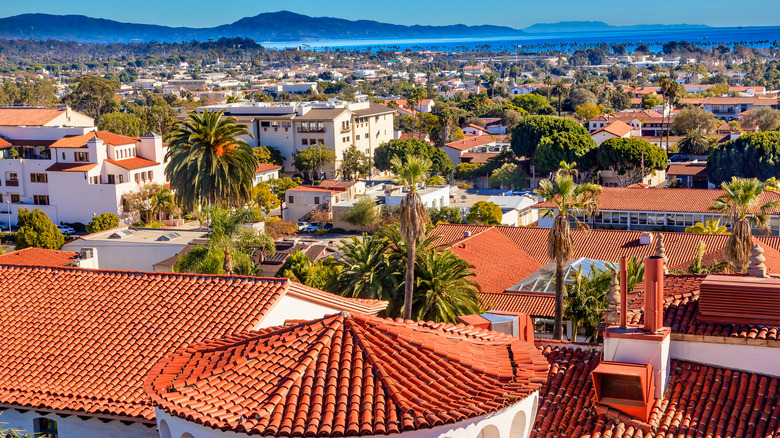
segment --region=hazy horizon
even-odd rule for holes
[[[315,17],[329,17],[353,20],[370,20],[387,23],[410,25],[451,25],[455,24],[504,26],[520,29],[539,23],[554,23],[564,21],[600,21],[617,26],[652,24],[692,24],[719,27],[758,26],[776,26],[780,21],[780,7],[775,0],[742,0],[739,9],[749,10],[749,14],[722,14],[726,8],[735,8],[730,0],[695,0],[684,2],[673,0],[658,0],[652,3],[622,4],[617,9],[614,2],[607,0],[590,0],[585,10],[580,0],[554,0],[541,4],[522,4],[508,0],[493,0],[476,9],[469,3],[460,8],[454,7],[451,1],[433,0],[424,3],[414,0],[395,0],[393,9],[371,11],[372,7],[356,0],[342,0],[337,3],[312,0],[302,0],[286,5],[275,4],[271,9],[256,1],[236,0],[215,7],[215,3],[202,0],[175,0],[171,1],[137,0],[129,9],[126,4],[111,2],[97,4],[89,0],[75,0],[67,3],[51,0],[39,0],[32,5],[16,3],[4,6],[2,13],[4,17],[28,13],[43,13],[59,15],[73,14],[124,22],[179,27],[214,27],[266,12],[285,10]]]

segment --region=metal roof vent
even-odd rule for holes
[[[180,237],[180,234],[176,232],[170,232],[172,233],[168,233],[161,236],[156,239],[158,241],[170,241],[176,238]]]
[[[709,275],[701,282],[697,317],[698,321],[732,324],[780,325],[780,302],[777,298],[780,294],[780,279],[772,278],[763,278],[727,275]]]
[[[132,232],[128,230],[121,230],[114,233],[109,236],[110,239],[120,239],[131,236]]]

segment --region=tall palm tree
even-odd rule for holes
[[[700,130],[694,129],[686,132],[683,138],[679,141],[678,146],[681,153],[696,155],[706,155],[710,144],[706,135]]]
[[[473,280],[475,274],[472,266],[449,251],[441,251],[425,249],[417,257],[416,270],[415,319],[419,320],[452,323],[457,323],[457,316],[480,313],[481,309],[478,296],[479,287]]]
[[[400,207],[399,224],[401,236],[408,246],[403,315],[403,319],[411,319],[414,284],[414,272],[416,243],[425,237],[426,227],[428,220],[428,213],[416,189],[421,184],[425,183],[429,175],[432,163],[429,159],[407,154],[405,162],[395,156],[391,162],[394,174],[393,180],[397,183],[402,184],[408,192],[402,201]]]
[[[343,267],[334,283],[334,289],[341,295],[355,298],[376,299],[391,301],[396,298],[396,294],[403,272],[402,268],[397,269],[390,261],[391,242],[379,233],[371,236],[364,234],[361,238],[353,237],[342,242],[337,248],[343,255],[339,261]]]
[[[168,215],[172,214],[176,212],[176,205],[174,196],[170,189],[169,189],[161,185],[149,198],[152,216],[155,216],[158,221],[161,220],[163,214]]]
[[[561,109],[562,103],[564,96],[568,91],[563,80],[559,80],[554,83],[556,95],[558,96],[558,116],[561,117]]]
[[[257,165],[257,159],[251,148],[240,136],[253,136],[244,126],[238,124],[234,117],[223,118],[224,111],[206,111],[194,112],[171,133],[172,137],[166,157],[169,161],[165,171],[181,205],[188,210],[194,209],[196,205],[242,206],[245,201],[250,199]]]
[[[762,199],[762,195],[768,188],[767,184],[754,178],[750,179],[744,178],[732,177],[731,182],[720,184],[725,193],[714,200],[710,210],[720,212],[731,226],[732,233],[727,242],[724,251],[727,260],[732,266],[735,272],[743,272],[747,265],[751,247],[753,246],[751,223],[761,229],[768,230],[768,210],[780,207],[778,201],[769,201],[759,205]]]
[[[563,304],[564,296],[564,266],[571,258],[573,254],[572,242],[570,232],[570,223],[573,219],[582,227],[588,227],[573,215],[576,211],[589,214],[595,211],[598,206],[594,198],[601,192],[601,187],[590,183],[576,184],[572,176],[563,172],[558,172],[552,180],[546,179],[541,181],[536,193],[546,201],[552,203],[555,207],[543,211],[543,216],[554,216],[553,225],[548,235],[548,256],[556,262],[556,290],[555,317],[553,338],[558,340],[562,339]]]
[[[552,88],[553,80],[552,82],[552,77],[548,75],[546,75],[544,79],[544,83],[546,87],[547,99],[549,103],[550,97],[550,93]]]

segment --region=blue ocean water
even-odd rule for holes
[[[474,51],[486,45],[493,51],[504,51],[514,53],[520,48],[534,48],[561,49],[565,51],[575,50],[577,45],[592,45],[602,43],[622,43],[659,45],[672,41],[686,41],[700,45],[736,44],[749,45],[755,47],[766,47],[780,39],[780,27],[741,27],[713,28],[694,29],[624,30],[616,30],[592,32],[530,33],[503,38],[498,37],[480,38],[451,38],[418,40],[410,39],[375,39],[329,40],[286,42],[271,42],[261,43],[266,47],[280,49],[295,47],[304,47],[315,50],[338,49],[362,49],[366,48],[400,50]]]

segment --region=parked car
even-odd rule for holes
[[[304,231],[309,224],[306,222],[300,221],[296,224],[298,224],[298,231]]]
[[[315,222],[313,222],[309,224],[309,225],[305,227],[304,232],[312,233],[315,232],[320,228],[320,224]]]
[[[4,224],[0,223],[0,231],[4,232],[8,231],[8,226]]]
[[[323,228],[324,230],[329,232],[333,230],[333,224],[331,223],[326,223]]]
[[[679,154],[676,154],[669,157],[669,162],[672,163],[677,163],[686,161],[685,157],[684,156]]]
[[[58,224],[57,227],[60,231],[62,234],[69,235],[75,234],[75,230],[71,227],[66,225]]]

